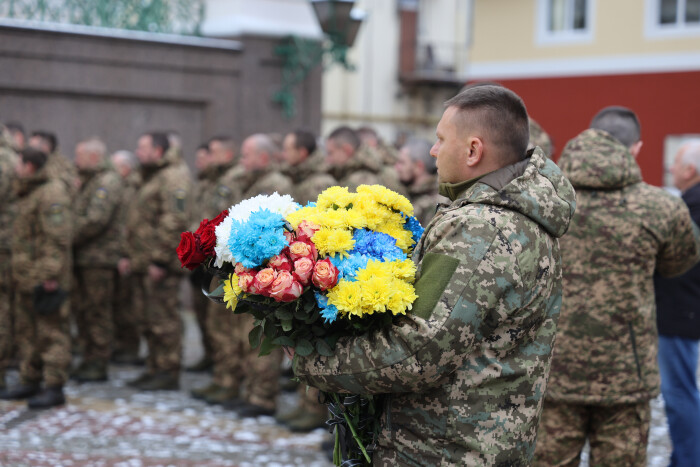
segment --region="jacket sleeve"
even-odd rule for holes
[[[62,184],[56,184],[53,190],[49,191],[42,201],[40,206],[39,221],[41,229],[41,238],[38,243],[40,251],[37,256],[40,260],[41,264],[40,272],[36,278],[39,283],[48,280],[56,280],[62,284],[71,274],[71,260],[72,214],[70,206],[70,196]]]
[[[442,383],[444,379],[459,368],[486,336],[509,316],[510,311],[520,306],[523,294],[516,257],[506,239],[493,227],[477,217],[458,218],[458,222],[440,222],[431,228],[424,255],[419,265],[420,275],[416,283],[417,299],[410,314],[388,328],[378,329],[360,336],[340,339],[337,343],[334,357],[324,357],[315,355],[305,358],[295,356],[294,369],[300,381],[327,391],[366,394],[397,392],[423,392]]]
[[[691,218],[689,210],[683,201],[679,199],[674,199],[675,205],[669,211],[671,216],[667,224],[667,236],[663,241],[657,257],[656,271],[664,277],[671,277],[681,275],[700,261],[700,231]]]
[[[92,193],[85,194],[90,197],[86,211],[84,216],[77,217],[74,222],[73,244],[79,246],[102,233],[109,225],[116,215],[122,196],[122,187],[117,178],[109,177],[104,177]],[[119,177],[115,173],[113,177]]]
[[[186,173],[178,172],[179,176],[172,176],[167,178],[161,189],[161,215],[155,233],[156,241],[154,241],[150,252],[150,259],[152,263],[176,272],[183,271],[176,254],[176,249],[179,243],[181,233],[187,230],[190,218],[190,206],[192,194],[191,183]]]

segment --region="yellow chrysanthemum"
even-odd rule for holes
[[[360,317],[363,315],[362,306],[362,291],[358,282],[351,282],[342,278],[337,285],[328,292],[328,303],[336,306],[341,314]]]
[[[224,282],[223,288],[224,292],[224,301],[226,304],[226,308],[231,308],[229,309],[235,310],[238,302],[238,296],[242,293],[242,289],[238,285],[239,280],[238,276],[233,272]]]
[[[358,194],[362,194],[366,193],[371,195],[377,202],[385,205],[397,211],[400,211],[409,216],[413,215],[413,206],[407,198],[381,185],[360,185],[357,189]]]
[[[356,278],[358,282],[387,281],[393,280],[393,274],[392,276],[393,268],[391,263],[386,263],[376,260],[369,260],[366,267],[357,271]]]
[[[415,293],[415,288],[410,284],[401,280],[395,280],[391,285],[392,292],[393,292],[388,302],[387,307],[394,315],[401,314],[405,314],[407,309],[412,309],[412,303],[417,299],[417,295]]]
[[[316,207],[307,206],[300,209],[294,212],[289,214],[285,219],[291,224],[294,229],[296,229],[302,220],[308,220],[313,222],[317,222],[314,220],[322,215],[322,211]]]
[[[352,234],[350,231],[343,229],[331,229],[323,227],[318,231],[316,232],[312,238],[313,243],[315,244],[319,254],[335,256],[336,254],[340,254],[343,256],[348,256],[347,251],[351,250],[354,246],[354,242]]]
[[[378,280],[374,280],[361,282],[360,286],[362,294],[362,300],[363,310],[365,314],[382,313],[386,311],[386,307],[393,293],[390,286],[393,281]]]
[[[390,263],[392,268],[392,275],[396,278],[409,283],[413,283],[415,280],[416,267],[414,262],[409,259],[401,261],[393,261]]]
[[[397,246],[407,253],[414,243],[413,237],[411,232],[396,224],[391,223],[379,226],[376,230],[378,232],[384,233],[393,237],[396,241]]]
[[[319,219],[319,225],[326,228],[333,229],[346,228],[346,218],[347,212],[344,208],[339,210],[326,210],[323,214]]]
[[[347,187],[333,186],[323,191],[318,197],[316,205],[321,209],[330,209],[334,207],[344,208],[353,203],[357,193],[350,193]]]

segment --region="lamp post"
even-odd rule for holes
[[[295,36],[289,36],[275,49],[275,53],[283,58],[282,87],[273,97],[273,101],[281,104],[287,117],[291,118],[295,113],[295,98],[293,94],[294,87],[305,79],[309,72],[323,61],[324,57],[328,57],[328,66],[338,62],[346,69],[351,70],[355,68],[347,61],[347,51],[355,41],[360,25],[366,16],[364,12],[353,10],[355,0],[310,0],[326,40],[320,43],[315,40],[302,39]]]

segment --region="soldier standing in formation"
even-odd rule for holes
[[[75,151],[75,163],[79,171],[80,185],[73,206],[74,211],[73,244],[75,272],[71,300],[74,314],[83,345],[83,360],[72,376],[80,382],[107,381],[107,368],[111,355],[114,330],[113,304],[118,261],[120,257],[121,235],[118,212],[119,205],[123,202],[123,183],[121,178],[108,164],[105,144],[97,138],[91,138],[77,144]]]
[[[561,240],[564,289],[563,305],[542,419],[537,439],[536,464],[545,466],[577,465],[585,442],[590,440],[590,465],[645,465],[651,411],[649,401],[659,393],[653,276],[655,271],[664,276],[674,276],[685,272],[700,259],[700,238],[684,203],[664,190],[644,183],[636,159],[642,146],[640,124],[634,112],[621,106],[602,109],[593,119],[590,127],[567,144],[558,164],[576,189],[577,208],[568,233]]]
[[[449,101],[437,129],[437,141],[430,152],[436,158],[441,192],[450,198],[451,204],[439,209],[413,253],[418,267],[416,290],[418,297],[411,312],[387,329],[337,341],[333,357],[294,357],[294,370],[301,381],[326,391],[386,395],[385,412],[373,462],[383,465],[527,465],[531,462],[561,301],[561,265],[557,238],[565,234],[575,206],[574,190],[556,166],[538,148],[528,152],[528,116],[521,98],[499,85],[470,87]]]
[[[316,200],[319,194],[326,189],[337,184],[335,179],[327,173],[324,154],[318,150],[315,136],[311,133],[303,130],[296,130],[285,135],[283,146],[283,157],[286,164],[283,172],[291,181],[293,188],[292,195],[295,201],[303,205]]]
[[[178,291],[182,272],[177,256],[173,252],[181,233],[189,227],[189,208],[192,192],[190,174],[186,165],[169,150],[168,139],[164,133],[152,132],[139,137],[136,154],[141,164],[143,182],[127,214],[127,237],[128,257],[119,260],[120,274],[134,274],[134,296],[138,316],[142,318],[141,332],[148,344],[147,371],[135,380],[130,382],[130,386],[143,390],[178,389],[182,348],[182,323],[178,309]]]
[[[71,198],[64,183],[57,179],[51,178],[47,172],[47,154],[32,148],[27,148],[20,152],[21,160],[17,167],[18,181],[17,187],[18,205],[11,239],[12,273],[15,313],[15,332],[20,354],[20,384],[2,394],[4,399],[19,399],[29,397],[28,404],[30,408],[47,408],[65,403],[63,387],[67,379],[70,364],[69,303],[67,297],[70,290],[72,273],[71,231],[72,217],[70,210]],[[41,390],[42,379],[45,385]]]

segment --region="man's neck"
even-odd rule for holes
[[[680,188],[681,192],[685,193],[686,191],[700,183],[700,175],[697,176],[690,180],[685,184],[684,188]]]

